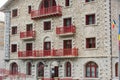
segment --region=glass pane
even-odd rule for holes
[[[95,67],[92,67],[91,69],[92,73],[92,77],[95,77]]]
[[[87,67],[86,73],[86,77],[90,77],[90,67]]]

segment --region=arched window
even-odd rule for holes
[[[88,62],[90,63],[87,63],[85,67],[86,67],[86,77],[97,78],[98,76],[98,65],[97,64],[93,62]]]
[[[29,62],[27,64],[26,70],[27,68],[27,75],[31,75],[32,64]]]
[[[115,76],[118,77],[118,61],[115,65]]]
[[[56,6],[56,4],[55,0],[42,0],[40,7],[41,8],[46,8],[54,6]]]
[[[66,62],[65,66],[66,70],[66,77],[71,77],[71,63],[70,62]]]
[[[39,62],[37,66],[37,73],[38,77],[44,77],[44,64],[41,62]]]
[[[18,66],[15,62],[11,64],[11,74],[14,75],[18,74]]]

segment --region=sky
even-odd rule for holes
[[[0,21],[4,21],[4,13],[0,12]],[[0,7],[4,5],[7,0],[0,0]]]

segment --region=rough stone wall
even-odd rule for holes
[[[39,50],[43,50],[43,43],[45,38],[48,37],[51,39],[52,45],[51,43],[51,48],[53,48],[58,49],[63,48],[63,40],[72,39],[72,47],[75,47],[79,49],[79,54],[78,58],[70,59],[72,58],[66,59],[57,59],[58,60],[60,60],[61,65],[59,73],[60,73],[60,77],[64,77],[64,64],[67,60],[71,61],[72,65],[72,77],[77,79],[78,78],[81,80],[94,80],[92,79],[85,78],[85,75],[84,66],[87,62],[92,61],[97,63],[99,67],[99,78],[95,79],[96,80],[110,80],[111,78],[111,58],[110,53],[111,55],[111,49],[110,44],[111,46],[110,37],[110,9],[109,0],[95,0],[94,2],[86,3],[85,4],[85,0],[71,0],[70,5],[69,7],[65,7],[65,0],[56,0],[57,4],[60,4],[58,5],[62,6],[62,16],[60,17],[52,17],[44,19],[34,20],[31,19],[30,14],[28,14],[28,5],[32,5],[32,9],[34,10],[38,10],[41,0],[15,0],[14,2],[10,4],[9,9],[10,7],[10,10],[18,8],[18,16],[14,18],[11,17],[11,27],[13,26],[17,26],[18,28],[18,34],[14,35],[10,35],[10,44],[17,43],[18,45],[18,50],[20,50],[25,51],[26,49],[25,44],[31,42],[33,43],[33,51],[34,49]],[[64,37],[66,38],[61,37],[56,34],[56,27],[62,27],[63,25],[63,19],[68,17],[71,17],[72,19],[72,24],[76,26],[76,32],[74,36],[70,37]],[[33,23],[33,29],[36,30],[36,39],[33,41],[24,41],[20,39],[19,35],[20,31],[26,31],[26,24],[31,24],[29,23]],[[31,74],[33,75],[32,77],[36,80],[36,65],[38,62],[42,62],[46,61],[46,64],[48,64],[48,67],[45,67],[45,77],[50,77],[50,63],[56,60],[56,59],[50,59],[49,60],[45,59],[42,59],[38,60],[32,60],[32,64],[35,66],[32,69],[33,73]],[[10,66],[10,63],[14,62],[18,63],[20,72],[26,73],[26,68],[25,63],[28,61],[20,60],[15,60],[14,59],[18,59],[17,56],[17,52],[15,53],[11,53],[11,54],[10,58],[14,60],[10,61],[7,67],[8,70]],[[96,37],[96,48],[94,49],[86,49],[85,44],[86,46],[86,42],[85,39],[91,37]],[[85,15],[90,14],[92,14],[95,13],[96,19],[96,23],[93,25],[88,25],[90,26],[85,25]],[[113,56],[117,57],[117,50],[115,49],[118,49],[116,45],[117,45],[116,41],[117,39],[118,38],[114,36],[117,36],[117,29],[116,27],[114,32],[113,30],[112,43],[113,49],[112,53],[116,53]],[[44,31],[43,28],[43,22],[50,20],[51,20],[52,25],[52,29],[48,31]],[[113,75],[114,73],[114,64],[117,59],[118,58],[114,58],[113,61]],[[113,1],[115,0],[111,0],[114,2],[111,4],[115,4],[117,3]],[[114,6],[112,7],[112,11],[116,6]],[[114,13],[114,11],[111,12]],[[19,64],[24,64],[22,65]],[[115,35],[114,33],[115,31]]]

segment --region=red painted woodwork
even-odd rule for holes
[[[34,19],[46,17],[53,16],[61,16],[62,15],[61,8],[60,6],[50,6],[52,7],[48,7],[44,8],[46,7],[40,8],[40,10],[32,10],[31,13],[31,18]]]
[[[21,40],[23,38],[35,38],[35,31],[27,31],[25,32],[20,32],[20,36]]]
[[[62,34],[71,33],[75,33],[76,31],[76,29],[74,25],[72,25],[65,27],[66,26],[62,27],[57,27],[56,30],[56,34]]]
[[[21,58],[25,58],[29,57],[27,58],[31,57],[35,58],[36,57],[44,57],[51,56],[52,57],[61,56],[59,57],[64,56],[62,57],[66,56],[64,57],[71,56],[71,57],[74,56],[72,57],[78,56],[78,49],[76,48],[72,48],[74,49],[58,49],[54,50],[56,49],[48,50],[40,50],[26,51],[18,51],[18,57]],[[29,54],[29,55],[28,56],[28,54]]]

